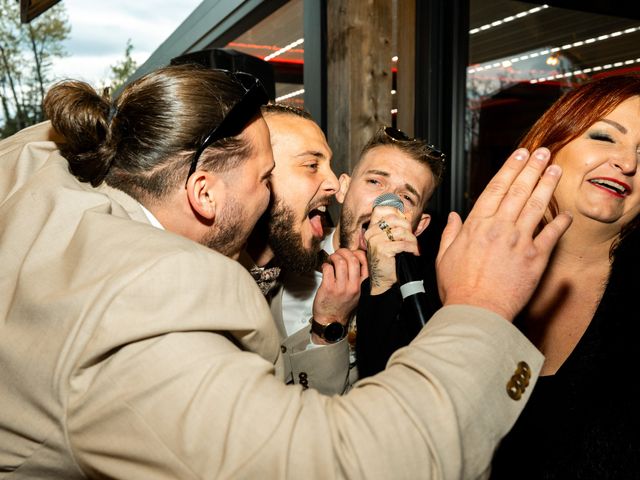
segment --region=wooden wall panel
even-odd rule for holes
[[[334,152],[333,168],[336,173],[349,172],[357,160],[361,148],[380,125],[390,123],[391,98],[391,7],[391,0],[328,0],[327,7],[327,119],[328,140]]]

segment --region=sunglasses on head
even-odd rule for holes
[[[384,127],[381,129],[385,135],[392,140],[396,142],[416,142],[419,140],[410,137],[405,133],[398,129],[393,127]],[[435,159],[438,159],[443,162],[446,160],[446,155],[443,153],[432,144],[427,144],[426,146],[429,151],[429,156]]]
[[[235,136],[241,133],[244,129],[260,110],[261,106],[266,104],[269,100],[268,94],[259,79],[247,73],[241,72],[232,72],[225,70],[215,70],[226,74],[244,89],[244,95],[229,110],[220,123],[210,131],[195,151],[187,177],[187,181],[196,170],[201,155],[207,148],[217,141]]]

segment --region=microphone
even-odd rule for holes
[[[418,273],[419,269],[415,256],[408,252],[401,252],[396,255],[396,268],[397,280],[403,300],[411,305],[413,312],[420,323],[423,327],[430,316],[431,315],[427,315],[429,302],[428,302],[424,285],[423,280],[419,279]],[[373,208],[380,206],[390,206],[395,208],[404,214],[404,205],[398,196],[392,193],[385,193],[377,196],[373,203]]]

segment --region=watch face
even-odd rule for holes
[[[345,327],[341,323],[337,322],[332,323],[327,325],[324,330],[324,337],[327,341],[334,342],[339,340],[343,338],[345,330]]]

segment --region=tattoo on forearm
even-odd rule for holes
[[[372,258],[369,263],[369,271],[370,283],[372,287],[380,287],[380,273],[378,268],[379,260],[376,258]]]

